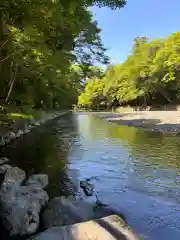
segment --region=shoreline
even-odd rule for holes
[[[25,239],[29,240],[52,239],[72,239],[72,235],[74,240],[87,239],[86,236],[88,236],[92,239],[103,239],[106,235],[108,239],[117,236],[117,239],[137,240],[139,239],[135,232],[129,227],[124,215],[115,211],[102,203],[98,199],[93,203],[89,203],[85,200],[76,198],[75,195],[65,196],[56,196],[51,199],[48,192],[49,178],[47,174],[41,173],[35,173],[28,176],[24,170],[16,166],[6,164],[12,161],[6,157],[0,159],[0,176],[2,180],[0,183],[0,223],[1,239]],[[93,190],[89,193],[89,186],[94,187],[92,183],[90,183],[90,179],[86,179],[80,182],[80,186],[87,197],[94,194]],[[75,236],[74,229],[78,232],[78,236]],[[91,235],[93,231],[95,235]],[[118,230],[117,235],[115,230]],[[122,236],[125,234],[126,238]],[[87,225],[86,229],[83,228]]]
[[[42,111],[40,115],[38,117],[32,115],[31,117],[23,118],[20,113],[20,115],[15,118],[8,117],[11,115],[5,115],[1,114],[1,118],[4,118],[4,120],[0,119],[0,149],[6,147],[7,145],[20,138],[20,137],[29,133],[35,128],[40,126],[49,121],[62,116],[68,113],[70,111],[66,110],[68,111],[60,111],[48,112]]]
[[[93,116],[94,115],[98,114],[100,118],[108,122],[117,124],[118,125],[134,127],[138,128],[142,128],[149,131],[165,133],[170,133],[174,135],[180,135],[180,111],[138,111],[134,112],[127,112],[119,113],[109,112],[105,112],[93,113]]]

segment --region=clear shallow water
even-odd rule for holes
[[[69,114],[57,120],[52,121],[37,129],[24,138],[18,141],[1,153],[2,156],[7,156],[11,159],[13,164],[21,167],[26,170],[28,174],[36,173],[48,173],[50,182],[48,191],[51,197],[62,195],[68,195],[75,193],[88,201],[94,201],[94,197],[91,198],[85,197],[79,188],[79,181],[86,178],[94,177],[92,181],[95,187],[95,194],[97,194],[102,202],[107,203],[113,209],[118,212],[122,212],[130,225],[139,234],[143,235],[145,239],[162,240],[176,240],[180,239],[180,137],[164,136],[160,133],[149,132],[131,127],[117,125],[108,123],[90,114],[79,113],[77,114]]]

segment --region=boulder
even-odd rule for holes
[[[41,207],[42,207],[48,204],[49,198],[46,191],[39,187],[34,185],[26,186],[13,185],[9,185],[6,189],[1,189],[0,194],[0,201],[2,205],[7,205],[17,199],[22,199],[24,198],[32,201],[33,202],[38,202]]]
[[[15,200],[5,207],[1,209],[1,220],[4,226],[7,230],[11,236],[16,235],[21,235],[19,236],[30,234],[36,232],[37,229],[39,225],[39,214],[40,208],[38,204],[38,203],[27,201],[29,200],[22,199],[19,199]]]
[[[10,161],[9,160],[7,157],[3,157],[1,158],[0,159],[0,165],[4,164]]]
[[[26,134],[30,133],[30,131],[27,127],[26,129],[24,129],[23,133]]]
[[[1,135],[0,138],[0,147],[6,146],[5,145],[5,141],[3,137]]]
[[[26,182],[25,185],[36,185],[42,188],[43,188],[47,187],[48,183],[48,175],[46,174],[35,174],[31,176],[30,176]]]
[[[10,167],[10,168],[8,167],[5,172],[4,179],[4,180],[2,184],[2,188],[5,187],[7,187],[9,185],[16,184],[20,184],[24,181],[26,176],[25,171],[24,171],[21,169],[17,167]]]
[[[7,164],[3,164],[5,165],[0,166],[0,174],[5,174],[5,172],[6,172],[8,168],[12,168],[12,166]]]
[[[4,206],[8,205],[15,200],[20,199],[27,199],[33,202],[39,202],[37,203],[41,206],[39,207],[43,207],[48,204],[49,198],[46,191],[39,187],[34,185],[26,186],[13,185],[9,185],[6,189],[1,189],[0,194],[0,199],[1,205],[5,205]]]
[[[16,134],[17,139],[18,138],[22,135],[23,135],[23,131],[20,129],[19,129]]]
[[[80,181],[80,186],[83,190],[86,196],[92,196],[94,191],[93,183],[92,185],[89,181],[90,180],[83,180],[85,181]]]
[[[110,216],[98,219],[95,221],[89,221],[72,225],[58,227],[54,227],[50,228],[43,232],[31,238],[33,240],[73,240],[85,240],[89,239],[94,240],[118,240],[116,239],[123,240],[136,240],[138,239],[135,234],[131,231],[117,215],[110,215]]]
[[[3,224],[8,231],[9,231],[10,235],[25,235],[33,233],[36,231],[39,225],[39,215],[41,208],[47,205],[49,198],[47,193],[41,188],[37,186],[29,186],[9,185],[5,190],[0,192],[1,213],[0,216]]]
[[[35,122],[34,125],[36,126],[40,126],[40,123],[39,122]]]
[[[4,139],[6,143],[10,143],[12,140],[16,139],[16,136],[14,132],[10,131],[6,133],[4,137]]]

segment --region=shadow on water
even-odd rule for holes
[[[26,171],[27,175],[30,175],[36,173],[47,173],[49,177],[49,181],[50,183],[48,191],[51,196],[59,195],[63,195],[67,196],[72,194],[73,189],[67,174],[67,159],[71,143],[71,135],[75,130],[75,126],[71,115],[67,116],[69,117],[64,117],[50,121],[42,126],[35,129],[29,134],[23,137],[9,146],[1,152],[1,156],[6,156],[11,160],[11,164],[18,166]]]

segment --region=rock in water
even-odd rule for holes
[[[3,137],[1,135],[0,138],[0,147],[6,146],[5,145],[5,141]]]
[[[0,159],[0,165],[4,164],[10,161],[9,160],[7,157],[3,157],[1,158]]]
[[[83,190],[86,196],[92,196],[93,195],[94,187],[93,189],[93,184],[92,184],[87,180],[83,181],[80,181],[80,186]]]
[[[26,134],[30,133],[30,130],[29,129],[25,129],[23,133]]]
[[[40,123],[39,122],[35,122],[34,126],[35,125],[36,126],[40,126]]]
[[[36,185],[42,188],[43,188],[47,187],[48,183],[48,175],[46,174],[35,174],[31,176],[30,176],[26,182],[25,185]]]
[[[20,129],[19,129],[16,134],[17,139],[18,138],[22,135],[23,135],[23,131]]]
[[[6,143],[8,143],[17,138],[16,137],[16,136],[14,132],[10,131],[6,133],[4,139]]]
[[[8,185],[17,184],[21,184],[24,180],[26,176],[25,171],[24,171],[21,169],[17,167],[10,167],[12,168],[7,168],[6,172],[5,173],[4,180],[2,184],[2,188],[8,186]]]
[[[48,202],[49,198],[47,194],[43,189],[39,187],[34,185],[28,186],[11,185],[6,188],[6,191],[1,191],[0,194],[1,212],[0,216],[3,224],[8,231],[9,231],[10,235],[25,235],[33,233],[36,231],[39,225],[39,215],[41,208],[45,206]]]

